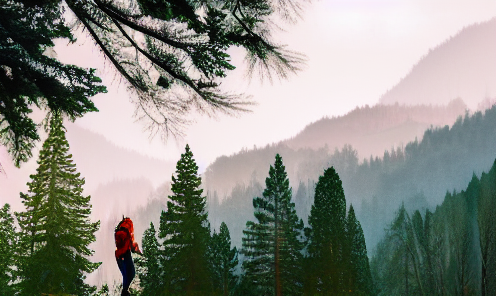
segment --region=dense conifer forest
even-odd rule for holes
[[[250,184],[236,186],[229,197],[221,201],[211,192],[205,192],[192,151],[188,146],[177,163],[170,190],[165,188],[151,201],[150,208],[143,208],[135,220],[149,225],[142,236],[143,256],[135,256],[138,277],[132,287],[138,295],[390,295],[398,294],[417,295],[490,295],[494,293],[495,260],[492,254],[496,244],[494,219],[496,162],[489,152],[496,143],[496,106],[485,111],[459,118],[452,127],[427,129],[422,140],[409,143],[404,148],[384,152],[383,158],[372,158],[359,163],[354,150],[349,145],[331,154],[324,150],[311,152],[313,156],[321,156],[308,161],[328,165],[315,180],[301,181],[293,190],[282,156],[276,153],[274,163],[268,165],[264,184],[253,178]],[[26,210],[22,212],[12,213],[7,203],[0,212],[0,235],[2,239],[2,294],[31,295],[44,292],[84,295],[103,295],[119,288],[112,282],[99,288],[85,284],[83,279],[101,264],[87,260],[93,251],[88,248],[100,223],[87,220],[91,211],[90,198],[81,195],[84,182],[72,161],[60,116],[54,114],[51,119],[50,133],[38,160],[39,168],[29,184],[29,192],[21,194]],[[471,172],[465,187],[446,186],[440,197],[435,196],[440,190],[434,184],[459,184],[465,180],[459,173],[465,169]],[[349,195],[364,195],[361,203],[350,203]],[[367,232],[374,228],[376,240],[367,240]],[[344,180],[354,183],[353,190],[345,191]],[[56,256],[73,259],[47,260],[45,255]],[[466,169],[476,167],[486,167],[495,162],[491,169]],[[361,215],[354,213],[359,206]],[[307,168],[315,170],[309,163]]]

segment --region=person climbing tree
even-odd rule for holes
[[[120,221],[115,230],[115,238],[116,248],[115,253],[117,264],[123,277],[123,280],[121,296],[126,296],[130,295],[129,287],[135,275],[135,269],[131,254],[131,252],[141,254],[138,244],[134,240],[134,231],[133,224],[132,220],[128,217],[122,217],[124,218]]]

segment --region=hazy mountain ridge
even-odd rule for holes
[[[283,157],[290,181],[296,183],[302,180],[318,178],[311,167],[323,168],[327,162],[330,154],[346,145],[351,145],[357,152],[356,158],[360,159],[378,156],[382,156],[384,152],[392,147],[401,147],[416,138],[420,139],[427,128],[434,126],[442,126],[454,124],[456,118],[466,113],[466,105],[460,100],[454,100],[447,106],[415,106],[385,105],[368,106],[356,109],[341,117],[325,118],[307,126],[303,131],[292,139],[250,150],[244,150],[230,156],[223,156],[216,159],[212,164],[208,166],[203,176],[205,189],[209,191],[216,191],[221,200],[227,195],[236,184],[245,184],[253,178],[263,184],[268,168],[267,164],[272,162],[275,154],[280,153]]]
[[[490,20],[466,27],[457,34],[428,52],[411,70],[406,76],[380,98],[380,103],[391,104],[397,103],[410,105],[419,104],[445,104],[455,98],[461,98],[471,109],[475,109],[480,101],[488,97],[496,97],[496,37],[496,17]]]
[[[360,158],[382,155],[385,149],[400,146],[407,143],[416,137],[420,138],[426,129],[432,126],[452,125],[458,116],[463,115],[467,108],[461,99],[453,100],[446,106],[432,106],[422,105],[418,106],[392,105],[381,105],[358,107],[343,116],[330,118],[324,118],[306,126],[304,130],[291,139],[284,141],[291,149],[308,148],[318,149],[326,145],[332,149],[336,147],[342,147],[346,144],[352,145],[357,151]]]
[[[253,219],[252,199],[259,195],[265,186],[264,181],[268,174],[269,166],[273,164],[275,153],[281,153],[293,190],[293,199],[296,204],[299,216],[305,220],[313,202],[313,191],[315,183],[326,167],[333,166],[340,175],[348,204],[352,203],[362,224],[368,247],[372,251],[383,234],[383,230],[392,218],[397,208],[403,203],[408,210],[427,208],[432,208],[441,203],[447,191],[460,190],[470,181],[474,172],[478,175],[488,170],[496,157],[496,106],[486,111],[460,117],[453,125],[428,129],[421,140],[412,141],[405,146],[384,152],[383,157],[372,157],[360,164],[356,153],[350,145],[332,153],[326,149],[314,150],[308,149],[292,150],[284,145],[273,146],[250,152],[245,151],[237,155],[222,158],[222,167],[235,168],[234,164],[228,164],[230,160],[242,160],[243,165],[238,165],[240,170],[246,169],[246,164],[266,162],[259,169],[251,172],[251,177],[233,187],[225,199],[219,200],[220,193],[215,188],[209,189],[209,215],[214,228],[224,220],[231,230],[232,242],[240,246],[243,228],[248,219]],[[212,170],[206,173],[206,183],[216,172]]]
[[[86,184],[85,188],[86,192],[92,192],[101,184],[111,182],[117,179],[130,179],[145,178],[150,180],[154,186],[158,186],[170,177],[175,167],[174,162],[166,161],[140,154],[138,152],[120,147],[110,142],[103,136],[80,127],[70,122],[66,124],[67,132],[66,136],[69,142],[74,161],[77,165],[78,170],[84,176],[91,176],[91,179],[86,178]]]

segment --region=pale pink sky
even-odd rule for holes
[[[234,62],[238,67],[224,83],[225,89],[250,94],[258,104],[252,108],[253,112],[233,117],[221,115],[215,119],[193,115],[196,121],[186,130],[187,138],[177,141],[171,139],[165,144],[157,138],[150,142],[141,123],[134,123],[132,105],[124,84],[119,84],[110,65],[103,66],[100,54],[82,34],[75,45],[67,45],[67,41],[58,42],[55,50],[62,61],[100,69],[99,73],[110,90],[106,93],[93,98],[101,112],[87,115],[75,122],[79,125],[101,134],[114,143],[155,157],[176,161],[183,150],[185,143],[189,143],[202,170],[218,156],[232,154],[245,147],[262,146],[294,136],[308,124],[326,116],[342,115],[358,106],[375,104],[384,92],[395,85],[427,51],[454,35],[464,27],[496,16],[496,1],[488,0],[319,0],[307,5],[303,20],[295,25],[286,25],[286,32],[277,33],[275,38],[290,48],[306,54],[308,63],[302,72],[286,81],[260,84],[256,78],[249,83],[244,76],[242,51],[232,50]]]

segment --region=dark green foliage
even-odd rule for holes
[[[346,245],[346,202],[340,178],[332,166],[325,170],[323,175],[319,177],[315,190],[315,197],[309,218],[309,228],[306,229],[306,235],[308,239],[308,254],[310,263],[308,265],[311,269],[306,271],[310,278],[306,288],[306,293],[312,295],[319,293],[322,295],[338,295],[345,289],[344,278],[343,279],[346,266],[346,262],[344,257]]]
[[[176,175],[172,177],[171,191],[175,194],[170,196],[167,205],[167,211],[163,211],[160,218],[160,228],[159,237],[164,239],[160,265],[161,264],[163,279],[162,291],[175,295],[205,295],[211,293],[212,289],[210,270],[208,262],[207,253],[210,236],[209,224],[207,218],[208,214],[205,209],[206,199],[202,194],[203,190],[199,188],[201,184],[201,178],[197,175],[198,168],[188,145],[186,145],[186,150],[176,165]]]
[[[421,295],[421,291],[415,282],[413,267],[414,263],[411,257],[412,243],[410,218],[403,205],[398,211],[394,220],[387,230],[386,237],[379,244],[376,251],[376,257],[374,257],[371,264],[375,274],[374,280],[377,284],[380,295]]]
[[[480,236],[481,266],[481,295],[484,296],[491,295],[496,293],[496,281],[492,279],[496,278],[496,228],[495,224],[496,218],[496,160],[491,169],[487,174],[483,173],[480,180],[481,186],[481,190],[478,205],[477,217]]]
[[[235,269],[238,264],[238,252],[235,246],[231,250],[231,240],[229,230],[226,224],[222,221],[218,235],[214,230],[211,240],[210,247],[210,257],[212,268],[214,291],[215,294],[224,296],[233,295],[233,291],[236,284],[238,276],[235,273]]]
[[[223,93],[219,88],[220,82],[234,66],[230,63],[230,56],[227,52],[230,47],[240,47],[246,50],[250,71],[261,69],[262,74],[275,74],[284,78],[291,72],[296,72],[302,60],[299,55],[285,50],[270,39],[270,19],[276,15],[297,16],[301,8],[300,1],[295,0],[276,2],[266,0],[256,1],[198,1],[136,0],[121,2],[94,0],[75,1],[71,0],[66,3],[114,67],[127,81],[140,98],[136,105],[138,113],[145,118],[149,119],[151,132],[180,133],[182,125],[186,123],[185,115],[195,108],[208,114],[217,111],[231,113],[244,109],[245,101],[242,96]]]
[[[160,295],[160,288],[162,284],[162,277],[159,262],[159,244],[156,237],[156,232],[153,223],[150,223],[150,227],[144,233],[142,243],[144,262],[140,261],[142,260],[137,261],[137,265],[145,269],[142,271],[138,272],[143,295]]]
[[[14,289],[13,284],[16,279],[17,255],[17,235],[14,223],[14,218],[11,213],[9,204],[5,204],[0,210],[0,295],[14,295]]]
[[[266,179],[266,186],[262,198],[258,197],[253,199],[254,213],[257,222],[247,221],[242,242],[242,253],[244,257],[243,266],[244,276],[241,283],[241,289],[247,290],[251,288],[251,293],[257,295],[300,295],[302,291],[302,256],[301,252],[303,248],[302,238],[303,224],[302,220],[297,217],[294,203],[291,202],[291,191],[282,158],[277,154],[274,166],[270,166],[269,175]]]
[[[272,73],[284,79],[289,73],[296,72],[303,60],[300,55],[286,50],[271,40],[270,35],[272,18],[280,16],[284,19],[296,20],[302,8],[299,0],[279,1],[176,1],[134,0],[130,1],[74,0],[65,1],[59,0],[3,0],[0,13],[0,135],[3,145],[7,146],[17,165],[31,157],[31,151],[39,137],[35,123],[27,116],[34,105],[54,111],[61,111],[73,119],[91,111],[98,111],[88,97],[106,91],[93,71],[59,63],[56,59],[43,54],[45,50],[53,46],[52,38],[66,38],[70,41],[74,41],[71,31],[65,23],[63,7],[67,7],[74,14],[78,24],[94,41],[106,58],[129,84],[130,88],[139,96],[136,105],[138,117],[148,119],[151,135],[161,131],[163,136],[181,134],[183,125],[188,122],[186,117],[193,107],[208,114],[218,111],[229,113],[244,110],[247,103],[243,96],[224,93],[219,88],[220,82],[234,67],[227,52],[230,47],[243,47],[246,51],[250,71],[259,70],[271,79]]]
[[[98,111],[89,98],[106,90],[98,77],[94,76],[95,69],[84,69],[71,65],[65,65],[43,53],[53,45],[52,38],[66,38],[74,40],[62,17],[63,10],[60,5],[60,1],[49,1],[39,2],[42,6],[26,6],[27,1],[12,1],[2,1],[0,12],[0,138],[1,144],[7,147],[14,160],[15,165],[18,166],[32,156],[31,150],[39,139],[36,124],[29,116],[34,106],[63,113],[73,120],[87,112]]]
[[[372,269],[375,281],[379,287],[380,295],[391,295],[399,292],[414,295],[491,295],[496,292],[496,288],[492,280],[495,274],[494,261],[495,239],[494,234],[496,230],[492,205],[496,204],[495,178],[496,162],[488,173],[483,173],[480,181],[474,174],[466,190],[459,192],[447,193],[443,202],[433,214],[427,209],[423,218],[418,210],[414,212],[411,219],[405,209],[401,208],[396,218],[390,227],[386,236],[381,242],[373,259]],[[401,272],[398,268],[402,262],[404,267],[403,278],[397,275]]]
[[[350,295],[374,295],[374,289],[369,264],[369,260],[367,254],[367,250],[362,228],[359,221],[356,218],[353,207],[350,204],[350,208],[348,212],[346,232],[347,236],[347,245],[344,250],[349,249],[349,253],[345,257],[346,267],[344,268],[349,270],[343,274],[347,276],[345,279],[346,291],[351,291]]]
[[[90,196],[84,197],[82,193],[85,181],[76,170],[76,166],[72,161],[60,114],[54,113],[50,120],[50,133],[40,152],[36,174],[32,175],[27,194],[21,193],[21,197],[26,208],[26,212],[16,213],[22,232],[20,248],[22,253],[19,269],[21,278],[20,288],[23,295],[33,295],[43,293],[64,293],[82,295],[87,295],[95,289],[84,283],[85,274],[90,273],[98,267],[100,263],[91,263],[87,258],[94,253],[88,248],[89,244],[95,241],[95,233],[99,227],[99,222],[92,223],[88,220],[91,212]]]

